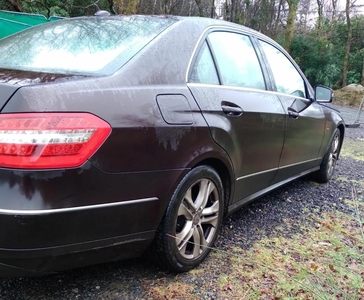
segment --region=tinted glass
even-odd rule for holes
[[[0,68],[68,74],[108,74],[117,70],[154,38],[176,20],[158,17],[149,17],[127,16],[128,17],[110,18],[103,17],[99,18],[94,17],[88,18],[70,19],[59,21],[50,22],[44,25],[37,26],[4,39],[0,40]]]
[[[213,32],[208,37],[212,47],[221,76],[222,84],[231,86],[235,86],[259,89],[265,89],[265,83],[260,65],[256,54],[252,44],[248,36],[227,32]]]
[[[275,80],[277,91],[280,92],[293,95],[300,97],[306,97],[305,83],[303,79],[300,74],[295,67],[285,55],[279,50],[266,42],[260,41],[272,71]]]
[[[214,84],[218,85],[219,81],[218,77],[212,57],[208,46],[205,41],[197,57],[191,73],[190,82],[199,83],[210,84]]]

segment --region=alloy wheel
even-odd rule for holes
[[[331,145],[331,149],[330,150],[328,163],[327,168],[327,176],[329,179],[332,175],[338,158],[339,147],[340,143],[340,137],[339,133],[336,133]]]
[[[188,188],[178,209],[176,224],[176,244],[180,255],[186,259],[194,259],[198,257],[203,253],[214,238],[216,233],[219,220],[219,212],[220,208],[219,193],[214,183],[209,179],[204,178],[197,181]]]

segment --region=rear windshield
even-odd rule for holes
[[[116,71],[160,33],[176,21],[175,19],[160,17],[125,16],[123,17],[96,17],[69,19],[51,22],[44,25],[37,26],[0,40],[0,68],[51,73],[64,74],[103,75],[111,74]]]

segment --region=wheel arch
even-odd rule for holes
[[[163,207],[161,211],[160,222],[163,217],[174,192],[184,177],[193,169],[199,166],[208,166],[212,168],[216,171],[220,178],[223,185],[224,199],[224,217],[228,216],[227,215],[227,209],[232,201],[235,185],[234,169],[231,160],[227,154],[223,154],[215,149],[210,149],[189,162],[171,188],[166,197],[163,201]]]
[[[340,154],[344,139],[345,130],[345,126],[342,124],[338,124],[340,125],[336,128],[338,128],[340,132],[340,150],[339,148],[338,159],[340,156]]]
[[[230,204],[233,193],[234,182],[233,177],[231,173],[226,165],[222,160],[215,158],[208,158],[201,161],[192,168],[194,168],[203,165],[209,166],[213,168],[218,174],[222,182],[224,191],[224,216],[228,215],[227,214],[229,204]]]

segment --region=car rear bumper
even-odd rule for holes
[[[105,173],[89,163],[79,169],[58,171],[24,171],[0,169],[0,276],[20,276],[41,275],[83,266],[139,256],[145,251],[153,239],[172,191],[165,187],[173,187],[185,170],[176,170],[119,174]]]
[[[0,233],[0,276],[29,276],[49,274],[58,271],[109,261],[129,258],[141,255],[153,239],[156,230],[142,231],[137,223],[149,223],[153,229],[157,217],[150,214],[159,201],[157,198],[151,198],[108,205],[100,205],[88,206],[80,208],[37,211],[8,211],[0,210],[0,227],[4,228]],[[115,231],[118,226],[123,227],[130,226],[129,231],[133,233],[92,240],[88,237],[105,236]],[[124,222],[129,219],[131,215],[134,216],[134,222]]]
[[[150,244],[154,232],[146,233],[144,236],[148,235],[150,238],[143,240],[140,235],[135,239],[123,243],[102,248],[97,248],[85,251],[67,253],[67,254],[54,256],[54,249],[23,249],[19,250],[9,249],[0,249],[0,277],[17,277],[40,276],[51,274],[66,270],[107,262],[125,259],[140,256]]]

